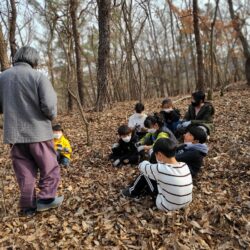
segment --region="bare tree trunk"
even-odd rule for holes
[[[180,84],[180,78],[179,65],[179,61],[178,56],[176,50],[175,41],[174,30],[173,15],[172,10],[170,5],[171,3],[171,1],[167,1],[169,2],[170,19],[170,23],[172,42],[172,47],[175,59],[175,76],[176,80],[175,85],[175,89],[177,89],[178,91]]]
[[[11,55],[12,61],[13,59],[17,49],[15,37],[16,29],[16,22],[17,14],[15,0],[10,0],[11,8],[11,16],[9,20],[9,41],[10,45]]]
[[[153,44],[155,52],[153,54],[152,52],[152,57],[155,57],[155,60],[157,64],[157,68],[155,71],[159,80],[159,88],[157,88],[157,96],[160,97],[164,97],[165,95],[165,84],[167,89],[167,93],[169,96],[169,86],[165,76],[166,75],[165,71],[166,59],[165,61],[166,55],[166,51],[164,51],[164,56],[160,53],[157,39],[157,35],[154,23],[152,16],[152,14],[150,2],[149,1],[147,5],[148,9],[149,22],[150,26],[151,34],[153,40]],[[167,26],[163,18],[159,15],[159,18],[163,28],[164,28],[164,36],[166,41],[168,41],[167,32]],[[172,79],[173,79],[171,74],[171,87],[173,82]],[[151,44],[149,44],[149,49],[152,50],[151,48]],[[151,68],[151,62],[150,64],[149,62],[150,66]],[[166,47],[165,45],[164,48]]]
[[[106,103],[108,103],[108,84],[110,56],[110,18],[111,4],[111,0],[97,0],[98,8],[98,14],[99,36],[98,58],[97,77],[97,92],[96,111],[102,111]]]
[[[129,36],[129,48],[130,52],[133,52],[138,68],[139,84],[138,83],[137,79],[136,79],[134,70],[133,68],[134,78],[135,79],[137,84],[135,90],[136,95],[140,102],[142,102],[142,82],[141,65],[140,60],[137,54],[135,47],[135,45],[139,38],[143,30],[147,17],[142,21],[138,34],[133,39],[132,30],[132,21],[131,17],[132,11],[132,0],[131,1],[129,11],[129,19],[128,19],[126,14],[127,10],[126,1],[123,1],[122,7],[124,19]]]
[[[55,26],[56,25],[55,21],[53,20],[54,23],[51,25],[49,24],[50,31],[50,33],[47,45],[48,64],[47,67],[48,65],[48,69],[50,76],[52,85],[55,86],[55,80],[53,66],[54,68],[53,55],[52,51],[53,51],[52,45],[54,36],[54,32]],[[48,22],[49,23],[49,20]]]
[[[208,95],[208,100],[212,100],[213,91],[214,83],[214,66],[213,53],[214,47],[213,49],[214,43],[214,37],[213,39],[214,33],[214,28],[216,20],[219,3],[219,0],[216,0],[216,4],[214,16],[213,20],[211,24],[210,42],[210,83]]]
[[[9,68],[9,62],[7,52],[7,44],[5,40],[3,35],[1,23],[0,24],[0,59],[1,71],[3,71]]]
[[[243,49],[244,55],[246,60],[245,65],[245,72],[248,86],[249,84],[250,86],[250,52],[249,45],[247,40],[241,31],[240,20],[239,16],[234,12],[232,0],[228,0],[229,10],[232,21],[233,19],[234,24],[233,26],[241,42]]]
[[[196,43],[197,57],[197,63],[198,75],[198,79],[196,87],[197,90],[201,90],[203,91],[205,90],[204,85],[204,72],[203,55],[201,42],[200,35],[199,23],[198,8],[198,4],[197,0],[193,0],[193,22],[195,38]]]
[[[78,2],[77,0],[70,0],[70,13],[72,22],[72,26],[74,41],[75,48],[76,64],[76,72],[78,89],[80,101],[81,104],[84,105],[84,87],[83,74],[83,70],[81,58],[80,38],[77,26],[78,26],[77,14]]]

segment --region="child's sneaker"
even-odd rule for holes
[[[116,167],[118,167],[120,163],[120,160],[118,158],[117,160],[113,162],[113,166]]]
[[[130,192],[130,188],[129,187],[122,190],[121,191],[122,196],[125,198],[131,198],[135,200],[135,201],[139,201],[140,200],[139,196],[135,195],[132,195]]]

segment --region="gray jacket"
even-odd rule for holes
[[[57,114],[57,99],[56,94],[49,80],[40,72],[34,69],[28,64],[19,62],[9,69],[0,74],[0,113],[4,114],[4,144],[27,143],[40,142],[50,140],[53,138],[53,134],[51,124],[51,120],[55,118]]]

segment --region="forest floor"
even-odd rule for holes
[[[87,113],[90,124],[92,147],[86,146],[86,137],[81,119],[77,112],[69,116],[59,116],[58,121],[62,123],[66,133],[73,147],[73,159],[69,168],[61,170],[62,179],[58,193],[65,195],[65,200],[61,208],[41,213],[30,219],[17,217],[19,192],[8,155],[8,146],[0,146],[0,236],[0,249],[146,249],[249,249],[250,242],[250,89],[241,89],[227,92],[220,98],[219,93],[215,93],[213,104],[216,108],[215,121],[216,132],[211,136],[209,143],[210,150],[202,170],[194,183],[193,202],[184,210],[166,213],[157,210],[150,198],[144,198],[137,202],[128,200],[121,197],[120,192],[138,173],[137,168],[130,166],[119,168],[113,168],[107,158],[111,148],[111,144],[116,141],[116,130],[119,125],[126,122],[128,116],[133,113],[134,102],[115,103],[111,109],[99,114],[95,113]],[[146,112],[159,111],[161,99],[145,101]],[[176,104],[183,114],[191,100],[187,99]],[[8,212],[4,214],[4,206]]]

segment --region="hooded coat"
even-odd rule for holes
[[[193,177],[196,176],[200,169],[203,163],[203,158],[207,155],[208,151],[208,147],[207,144],[203,143],[204,144],[198,143],[196,144],[184,144],[178,147],[176,153],[176,160],[180,162],[183,162],[187,164]]]
[[[188,110],[185,115],[184,118],[184,120],[193,122],[191,123],[193,124],[198,124],[203,125],[208,128],[209,132],[213,131],[213,116],[215,112],[213,105],[209,102],[205,102],[197,114],[195,114],[195,108],[193,105],[189,105]]]

